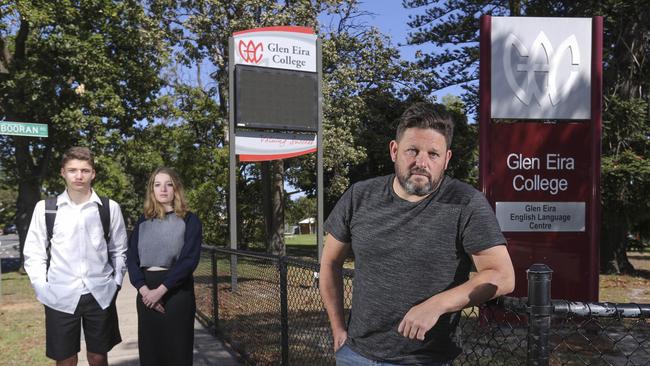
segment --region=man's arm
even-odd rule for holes
[[[470,280],[458,286],[435,295],[410,309],[399,324],[398,330],[403,336],[414,339],[424,340],[425,333],[437,323],[439,317],[443,314],[458,311],[466,307],[480,304],[496,297],[507,294],[513,291],[515,282],[512,263],[505,245],[499,245],[478,252],[472,255],[477,272]]]
[[[344,316],[343,295],[343,281],[342,270],[344,261],[350,248],[350,244],[339,241],[333,236],[328,234],[325,241],[325,245],[322,253],[319,278],[319,285],[321,297],[327,312],[333,335],[335,353],[342,346],[347,337],[347,333]]]

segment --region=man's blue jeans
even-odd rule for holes
[[[349,347],[346,345],[344,345],[335,353],[336,363],[337,366],[398,366],[400,365],[384,362],[371,360],[364,357],[355,352]],[[429,363],[423,366],[451,366],[451,361],[446,362],[437,362]]]

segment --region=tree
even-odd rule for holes
[[[315,199],[311,197],[303,196],[294,201],[288,200],[287,204],[286,217],[286,221],[287,225],[291,226],[296,225],[301,221],[308,218],[315,218],[317,213],[317,203]]]
[[[605,272],[634,273],[634,268],[628,260],[626,254],[628,235],[634,232],[640,233],[641,223],[647,223],[650,217],[650,161],[647,156],[650,151],[650,123],[648,117],[648,105],[646,101],[636,98],[624,100],[615,95],[609,99],[604,116],[604,130],[601,185],[601,191],[603,207],[602,218],[601,270]]]
[[[467,113],[475,113],[478,105],[478,74],[479,52],[478,48],[479,32],[479,18],[483,13],[495,16],[520,15],[520,6],[519,1],[504,0],[488,2],[471,0],[464,0],[452,2],[433,2],[421,0],[403,0],[405,8],[424,8],[424,14],[415,15],[408,24],[413,30],[409,35],[408,44],[414,45],[431,44],[436,48],[430,53],[424,53],[420,50],[416,51],[417,67],[427,70],[429,76],[421,80],[428,90],[437,91],[451,86],[460,85],[466,92],[461,96],[466,105]]]
[[[15,208],[15,204],[17,197],[17,192],[9,189],[4,188],[0,188],[0,225],[4,226],[13,222],[16,215]]]
[[[107,155],[126,136],[133,135],[135,122],[148,118],[152,115],[156,94],[163,84],[159,74],[167,59],[167,44],[158,26],[158,19],[150,14],[138,3],[131,1],[47,1],[33,0],[22,2],[12,1],[1,4],[0,41],[0,113],[8,120],[49,124],[49,135],[48,139],[34,139],[23,137],[0,137],[0,161],[9,176],[9,181],[18,187],[17,212],[17,224],[22,248],[34,205],[40,198],[42,184],[58,175],[58,161],[62,152],[72,145],[87,145],[98,155]]]
[[[450,95],[445,95],[442,99],[443,103],[452,116],[454,123],[454,133],[451,147],[453,154],[448,167],[446,174],[453,177],[478,187],[478,126],[475,124],[469,124],[467,118],[465,110],[465,105],[459,97]]]

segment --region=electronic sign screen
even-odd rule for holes
[[[317,131],[318,125],[318,73],[304,72],[252,66],[235,65],[235,126],[243,127],[301,131]]]

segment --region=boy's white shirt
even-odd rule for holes
[[[126,269],[127,237],[124,222],[119,205],[110,199],[110,240],[107,251],[102,224],[99,215],[97,203],[101,204],[101,200],[93,190],[89,201],[76,205],[65,191],[57,197],[57,211],[51,243],[51,257],[49,271],[46,267],[47,257],[46,249],[47,243],[47,232],[45,220],[45,200],[39,201],[35,208],[24,246],[25,268],[39,301],[50,308],[72,314],[75,310],[82,294],[91,293],[103,310],[109,306],[119,285],[121,286]],[[107,258],[109,251],[111,256],[109,264]]]

